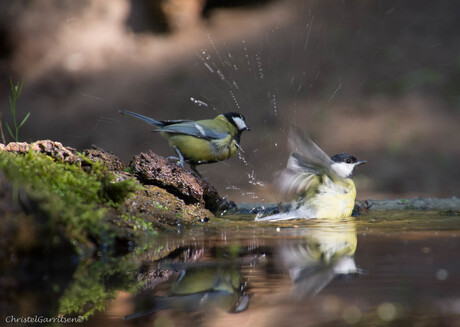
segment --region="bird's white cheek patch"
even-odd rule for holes
[[[238,117],[232,117],[233,120],[237,126],[239,130],[242,130],[247,128],[247,126],[244,121],[244,120]]]
[[[340,177],[345,178],[349,177],[352,173],[354,168],[354,164],[350,164],[343,162],[339,162],[341,163],[335,163],[331,165],[331,167]]]

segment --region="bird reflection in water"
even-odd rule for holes
[[[244,311],[248,306],[250,296],[244,292],[245,284],[241,275],[236,266],[232,264],[216,263],[196,263],[185,266],[180,269],[180,273],[175,275],[162,286],[168,285],[167,289],[162,296],[157,296],[144,292],[135,298],[137,312],[127,316],[124,319],[133,319],[143,317],[154,313],[158,311],[167,309],[182,310],[190,312],[208,310],[216,308],[233,313]]]
[[[294,295],[298,298],[306,298],[315,296],[318,293],[335,278],[346,278],[355,277],[365,272],[356,266],[354,256],[357,246],[357,240],[355,222],[351,220],[345,220],[333,225],[335,226],[317,228],[306,231],[305,242],[301,242],[286,243],[281,246],[278,253],[280,261],[284,268],[288,270],[292,281],[294,285],[293,289]]]

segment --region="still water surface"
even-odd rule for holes
[[[253,223],[253,217],[227,217],[193,230],[160,237],[152,244],[168,244],[176,249],[166,258],[158,261],[142,255],[143,267],[132,272],[142,284],[139,291],[132,293],[120,291],[105,311],[90,317],[87,323],[96,326],[103,322],[115,326],[345,326],[460,326],[460,226],[458,218],[426,212],[381,213],[373,212],[360,217],[334,222],[323,220],[301,220],[278,223]],[[150,311],[146,316],[124,321],[126,315],[140,315]]]
[[[58,308],[46,314],[52,315],[58,312],[73,316],[87,313],[89,319],[81,324],[61,324],[67,326],[300,326],[460,326],[460,230],[459,217],[442,215],[437,212],[370,212],[359,217],[336,221],[310,219],[269,223],[254,222],[254,216],[223,217],[190,229],[146,237],[146,242],[128,255],[115,258],[110,257],[79,264],[64,286],[34,293],[35,304],[21,296],[16,315],[34,314],[36,308]],[[97,308],[93,315],[88,312]]]

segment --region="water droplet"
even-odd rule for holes
[[[210,66],[208,63],[204,63],[204,65],[207,67],[205,68],[209,68],[207,69],[212,73],[214,73],[214,71]]]
[[[260,79],[263,79],[264,77],[263,71],[261,58],[259,54],[254,55],[256,56],[256,61],[259,73]]]
[[[198,105],[199,107],[204,106],[204,107],[208,107],[208,104],[203,101],[196,99],[192,97],[189,99],[194,103]]]
[[[238,102],[234,93],[232,93],[234,92],[230,90],[230,93],[235,103],[237,108],[240,109],[240,106]]]
[[[274,115],[277,116],[277,108],[276,95],[274,94],[272,94],[272,97],[270,101],[272,104],[274,112]]]
[[[220,80],[224,81],[225,80],[225,76],[224,75],[219,68],[217,71],[218,76],[222,79]]]
[[[342,86],[341,82],[331,96],[329,100],[330,103],[336,95],[338,93]]]

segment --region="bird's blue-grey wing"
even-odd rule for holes
[[[334,163],[330,157],[314,143],[308,135],[303,134],[299,128],[294,128],[290,131],[288,144],[291,151],[286,168],[281,173],[278,178],[283,192],[288,193],[296,193],[307,189],[315,176],[321,176],[326,175],[332,178],[337,178],[336,174],[330,166]]]
[[[155,130],[155,132],[164,132],[170,134],[177,134],[188,135],[196,137],[202,139],[210,140],[217,139],[222,139],[228,136],[230,134],[222,132],[218,132],[214,130],[206,128],[198,124],[193,122],[188,122],[190,123],[173,124],[165,126],[158,130]]]
[[[164,126],[167,126],[173,124],[178,124],[183,123],[192,122],[192,120],[188,120],[182,119],[184,120],[162,120],[161,123],[163,123]]]
[[[299,167],[313,174],[320,175],[328,174],[327,175],[335,174],[331,167],[334,162],[332,160],[328,155],[313,142],[309,136],[304,134],[299,128],[294,128],[290,130],[289,141],[289,147],[291,151],[291,154],[295,159]]]

